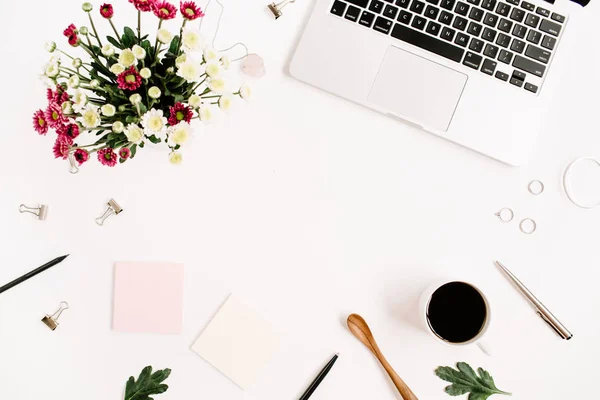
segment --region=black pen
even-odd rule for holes
[[[309,399],[314,392],[327,375],[337,360],[340,354],[335,354],[333,357],[318,375],[308,388],[300,398],[299,400],[305,400]]]
[[[28,273],[1,287],[0,288],[0,294],[10,289],[48,269],[61,262],[69,256],[65,255],[57,258]]]

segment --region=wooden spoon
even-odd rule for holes
[[[380,362],[388,374],[404,400],[419,400],[416,396],[395,371],[385,358],[380,350],[368,325],[362,317],[356,314],[353,314],[348,317],[347,323],[350,330],[376,357]]]

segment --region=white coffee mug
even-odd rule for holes
[[[426,289],[421,296],[419,304],[419,312],[421,320],[426,331],[438,342],[451,346],[465,346],[473,344],[476,344],[485,354],[490,355],[488,345],[483,343],[482,340],[488,329],[490,323],[491,313],[490,305],[488,300],[481,290],[471,283],[460,280],[451,280],[439,280]],[[443,286],[453,282],[459,282],[467,285],[476,290],[484,301],[486,312],[486,317],[477,335],[467,341],[461,342],[451,342],[441,337],[431,326],[428,316],[429,305],[434,293]]]

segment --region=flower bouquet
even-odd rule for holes
[[[57,136],[53,149],[56,158],[70,160],[73,173],[93,155],[104,165],[112,167],[135,157],[137,151],[149,142],[168,148],[170,163],[177,164],[182,162],[181,150],[190,140],[193,133],[191,120],[209,121],[215,109],[228,110],[235,96],[248,99],[251,90],[244,85],[236,92],[228,92],[223,75],[230,65],[228,57],[205,45],[198,30],[191,27],[191,22],[205,16],[203,12],[193,1],[180,2],[179,10],[170,2],[155,0],[128,0],[138,11],[137,31],[126,26],[121,34],[112,21],[114,10],[111,4],[103,4],[98,12],[115,34],[102,37],[97,32],[92,14],[93,4],[83,3],[83,11],[88,14],[91,29],[82,26],[78,29],[73,23],[63,33],[72,49],[81,51],[85,55],[83,59],[65,52],[52,41],[45,45],[51,56],[42,76],[49,87],[47,92],[48,104],[46,109],[35,112],[33,119],[34,129],[43,136],[50,128],[56,131]],[[157,31],[154,40],[141,32],[141,13],[153,13],[157,19]],[[183,20],[178,36],[162,27],[164,21],[174,19],[179,13]]]

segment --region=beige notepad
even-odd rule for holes
[[[255,382],[261,371],[271,360],[279,345],[279,338],[270,323],[245,304],[239,299],[232,295],[223,306],[191,348],[209,363],[243,389],[247,389]]]

